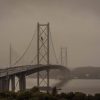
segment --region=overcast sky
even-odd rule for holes
[[[49,22],[50,24],[50,30],[52,34],[53,40],[57,54],[59,57],[61,47],[67,47],[68,49],[68,66],[69,68],[73,68],[81,66],[99,66],[100,68],[100,0],[0,0],[0,67],[8,66],[9,62],[9,46],[10,42],[12,43],[14,48],[16,49],[18,53],[22,54],[31,39],[34,32],[36,30],[36,26],[37,22],[44,23],[42,24]]]

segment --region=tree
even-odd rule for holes
[[[52,90],[52,95],[55,96],[57,95],[57,88],[55,86]]]

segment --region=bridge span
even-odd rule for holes
[[[9,91],[9,85],[11,80],[11,90],[14,91],[15,91],[15,77],[18,77],[19,81],[19,89],[21,90],[25,90],[26,88],[26,76],[39,72],[43,71],[47,71],[49,68],[49,70],[53,70],[55,69],[60,70],[62,74],[61,76],[63,76],[62,81],[59,82],[62,83],[65,78],[69,78],[68,77],[70,72],[69,69],[66,68],[66,67],[59,65],[44,65],[38,64],[40,65],[32,65],[18,66],[10,68],[7,68],[0,71],[0,90],[3,91]],[[66,77],[65,76],[66,74]]]
[[[63,77],[59,84],[60,86],[67,81],[71,79],[100,79],[100,68],[90,68],[92,67],[86,68],[81,68],[75,69],[71,71],[67,68],[61,65],[57,65],[59,64],[59,60],[57,59],[54,47],[52,40],[51,34],[49,26],[49,22],[48,24],[41,24],[37,23],[37,53],[34,57],[34,60],[33,57],[31,63],[33,64],[29,65],[15,66],[17,64],[22,60],[28,51],[32,44],[33,39],[35,35],[35,33],[32,38],[32,39],[29,44],[24,53],[16,60],[14,64],[11,63],[11,47],[10,50],[10,66],[13,65],[12,67],[8,68],[7,68],[0,70],[0,91],[9,91],[9,85],[11,81],[11,90],[14,91],[15,91],[15,77],[18,77],[19,83],[19,89],[22,90],[26,89],[26,76],[28,76],[32,74],[37,73],[37,85],[39,88],[41,84],[40,79],[40,78],[44,81],[45,79],[40,77],[42,76],[41,73],[43,71],[45,71],[46,80],[47,91],[48,91],[50,80],[48,79],[52,78],[50,76],[50,71],[53,70],[55,71],[56,69],[61,71],[61,73],[55,74],[55,76],[59,75],[63,76]],[[53,63],[49,60],[56,61],[56,65],[55,62],[53,65],[49,63]],[[53,52],[50,52],[50,45],[52,46]],[[37,57],[36,64],[32,63],[35,61],[35,57],[36,59]],[[53,55],[52,59],[51,57],[50,59],[52,53]],[[55,60],[53,59],[54,57],[55,59]],[[33,53],[33,50],[32,51]]]
[[[10,67],[12,68],[8,68],[0,70],[0,90],[5,91],[5,90],[8,91],[9,89],[9,85],[11,80],[11,90],[14,91],[15,91],[15,77],[18,77],[19,81],[19,89],[22,90],[26,89],[26,76],[36,73],[37,73],[37,85],[39,88],[41,84],[40,80],[41,81],[40,79],[42,79],[46,84],[47,90],[48,91],[50,80],[49,81],[50,77],[50,71],[56,69],[61,71],[62,72],[58,74],[58,75],[62,74],[63,78],[63,79],[70,75],[71,74],[66,74],[70,72],[68,69],[63,66],[59,65],[58,64],[58,59],[57,59],[53,43],[50,30],[50,26],[49,23],[45,24],[43,24],[37,23],[37,33],[36,31],[37,35],[37,53],[38,54],[34,53],[35,54],[34,59],[32,58],[32,65],[27,65],[27,64],[25,65],[13,67],[17,64],[19,64],[19,63],[24,57],[30,48],[33,41],[33,39],[35,36],[35,34],[33,34],[32,40],[30,42],[24,53],[19,57],[20,58],[16,60],[14,64],[11,63],[11,46],[10,49]],[[43,76],[40,72],[41,72],[44,71],[46,72],[44,73],[46,77],[46,82],[45,81],[45,80]],[[49,61],[52,59],[54,61],[56,61],[56,64],[58,65],[55,65],[55,62],[54,65],[49,64],[53,62]],[[37,60],[36,61],[36,65],[34,64],[33,63],[35,60],[35,56],[36,56]],[[50,49],[53,49],[53,52],[50,51]],[[51,59],[51,56],[53,53],[53,57]],[[57,76],[56,74],[55,76]]]

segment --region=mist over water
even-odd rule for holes
[[[97,79],[93,80],[89,79],[88,80],[84,79],[85,80],[81,79],[72,79],[74,80],[70,80],[61,87],[60,86],[61,90],[58,92],[63,92],[67,93],[72,92],[82,92],[87,94],[91,94],[100,93],[100,80],[95,80]],[[32,78],[27,78],[26,84],[26,88],[29,89],[35,86],[37,86],[36,83],[37,85],[37,80]],[[59,80],[52,79],[51,81],[50,79],[50,86],[55,86],[56,83],[59,83]],[[17,84],[16,89],[17,92],[19,89]],[[16,84],[18,80],[16,78]]]
[[[69,80],[68,82],[64,84],[65,85],[59,88],[63,89],[59,92],[66,92],[64,93],[73,92],[82,92],[87,94],[91,94],[100,93],[100,80],[93,80],[89,79],[87,80],[83,79],[85,80],[81,79],[72,79],[74,80]],[[34,79],[28,79],[27,84],[28,82],[28,87],[26,88],[31,88],[33,85],[34,82],[35,84],[36,80],[35,81],[35,82],[32,80]],[[51,80],[51,86],[53,86],[57,83],[59,83],[59,79],[58,81],[56,80]]]

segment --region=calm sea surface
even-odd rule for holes
[[[72,91],[75,92],[83,92],[89,94],[100,93],[100,80],[88,80],[78,79],[75,79],[71,80],[62,87],[60,88],[62,89],[61,92],[63,92],[67,93]],[[26,82],[27,88],[31,88],[35,86],[36,86],[36,79],[31,78],[27,78]],[[59,82],[59,80],[57,81],[56,79],[56,81],[52,79],[51,81],[50,79],[51,84],[50,85],[54,86],[55,83]],[[18,79],[16,79],[16,92],[18,89],[18,83],[17,85]]]

